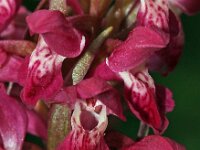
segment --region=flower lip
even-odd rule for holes
[[[98,122],[95,117],[91,112],[86,110],[82,110],[81,114],[80,115],[80,121],[82,126],[85,130],[89,130],[89,131],[96,127],[98,124]]]
[[[81,132],[83,128],[84,131],[92,132],[90,133],[96,132],[103,133],[105,130],[107,126],[107,117],[106,106],[98,100],[91,100],[89,104],[88,102],[81,100],[83,101],[78,101],[76,102],[74,111],[71,118],[72,128],[72,129],[79,130],[81,127]]]

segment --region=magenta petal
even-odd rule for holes
[[[76,87],[74,86],[70,86],[63,89],[60,89],[60,90],[55,96],[52,101],[52,102],[54,101],[56,103],[60,102],[61,103],[65,103],[70,104],[68,105],[72,108],[70,109],[73,109],[75,103],[78,98],[77,93]]]
[[[171,3],[175,5],[181,9],[186,13],[190,15],[192,15],[200,11],[200,1],[198,0],[170,0]]]
[[[7,150],[21,150],[23,142],[25,137],[27,125],[27,118],[26,113],[23,107],[14,99],[5,94],[5,90],[3,86],[3,84],[1,84],[0,87],[0,121],[1,119],[0,128],[0,135],[2,139],[4,147]]]
[[[144,27],[137,27],[129,34],[128,38],[117,47],[116,48],[112,54],[108,59],[108,66],[115,72],[119,72],[131,69],[145,62],[155,51],[159,50],[164,47],[165,47],[168,42],[168,38],[167,38],[158,31],[152,30],[150,28]]]
[[[40,137],[44,139],[47,139],[47,126],[43,120],[41,119],[37,113],[31,110],[28,110],[27,108],[26,113],[27,111],[28,121],[28,125],[27,132],[31,133],[32,134]]]
[[[158,71],[162,73],[163,75],[167,75],[172,71],[173,71],[177,64],[182,53],[182,51],[184,43],[184,36],[181,23],[179,18],[177,17],[170,11],[170,16],[169,14],[170,20],[169,19],[170,29],[170,40],[168,44],[165,48],[161,50],[156,52],[152,57],[150,57],[148,61],[149,69],[154,71]]]
[[[48,46],[54,51],[59,54],[66,57],[75,57],[79,55],[82,51],[85,45],[85,37],[78,32],[75,28],[73,28],[71,24],[67,21],[62,13],[58,11],[42,10],[40,10],[33,13],[27,17],[27,22],[31,32],[36,33],[42,34],[43,37]],[[56,38],[56,43],[55,41]]]
[[[122,105],[120,99],[120,95],[117,93],[119,92],[114,89],[112,89],[99,95],[95,97],[95,98],[99,100],[105,105],[106,105],[108,115],[109,114],[110,114],[114,115],[118,117],[122,120],[125,121],[126,119],[123,113],[123,110]]]
[[[155,135],[151,135],[151,136],[144,137],[141,141],[134,143],[133,145],[123,149],[124,150],[186,150],[183,146],[168,138],[166,138],[159,136]]]
[[[164,115],[160,110],[158,105],[157,104],[157,99],[156,99],[154,82],[153,80],[149,74],[147,68],[143,70],[134,74],[134,75],[129,72],[123,72],[119,73],[120,77],[124,80],[125,87],[125,94],[128,105],[133,114],[139,119],[153,128],[156,133],[163,133],[163,132],[166,128],[168,124],[168,122]]]
[[[84,99],[91,98],[111,89],[113,88],[109,85],[108,85],[106,81],[100,78],[92,77],[94,78],[91,78],[83,80],[79,83],[78,83],[76,87],[77,87],[77,92],[80,98]]]
[[[60,89],[63,83],[62,75],[61,72],[61,68],[62,62],[65,58],[61,56],[52,51],[46,44],[43,39],[40,39],[36,48],[32,53],[31,58],[30,56],[29,64],[23,64],[25,65],[21,67],[26,76],[26,70],[27,72],[27,77],[20,83],[24,84],[24,88],[22,94],[22,98],[27,104],[34,105],[36,104],[37,100],[43,98],[44,100],[51,99]],[[23,75],[19,78],[23,78]]]
[[[112,80],[117,80],[117,81],[121,79],[115,74],[117,73],[113,72],[107,65],[105,60],[104,62],[103,62],[99,65],[98,65],[93,73],[93,76],[102,78],[103,79],[107,81]]]
[[[156,85],[156,94],[158,102],[160,109],[164,114],[169,112],[173,111],[175,104],[175,103],[172,97],[173,95],[171,91],[167,88],[164,88],[166,87],[160,85]]]
[[[30,14],[30,13],[24,6],[20,6],[20,8],[16,16],[10,24],[1,32],[0,37],[3,39],[19,39],[17,40],[22,39],[20,40],[24,39],[25,34],[27,30],[27,25],[25,19],[28,14]]]
[[[2,32],[10,22],[13,18],[15,15],[16,14],[21,2],[21,0],[7,0],[5,1],[1,1],[0,4],[0,32]]]
[[[4,81],[10,82],[8,81],[13,82],[18,82],[18,76],[19,70],[21,66],[22,62],[23,64],[23,59],[17,56],[12,55],[6,52],[2,49],[0,47],[0,60],[1,58],[0,63],[0,81],[6,82]]]

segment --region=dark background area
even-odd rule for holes
[[[200,149],[200,13],[195,16],[187,16],[183,15],[182,18],[183,26],[185,34],[185,45],[183,53],[179,63],[174,71],[168,77],[164,78],[159,76],[155,76],[156,81],[165,85],[172,89],[174,94],[174,98],[176,103],[176,106],[174,111],[168,115],[170,122],[168,129],[165,134],[167,136],[182,143],[186,146],[188,150],[196,150]]]
[[[167,130],[164,135],[177,141],[185,145],[188,150],[196,150],[200,149],[200,13],[194,16],[190,16],[182,15],[182,19],[185,36],[185,45],[183,53],[179,63],[176,68],[171,74],[166,77],[163,77],[157,74],[153,75],[154,79],[157,83],[165,85],[173,91],[176,105],[175,109],[172,113],[168,114],[168,118],[170,122],[169,126]],[[139,124],[135,117],[130,114],[127,114],[128,122],[124,123],[120,121],[116,121],[115,128],[126,134],[131,137],[135,137]],[[36,0],[28,0],[23,2],[30,8],[34,8],[38,1]]]

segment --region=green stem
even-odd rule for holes
[[[71,111],[68,106],[69,105],[54,104],[51,109],[50,117],[48,127],[48,140],[47,149],[50,150],[55,150],[59,143],[64,140],[64,139],[68,133],[70,129],[70,121]]]

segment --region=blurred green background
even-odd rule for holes
[[[200,13],[195,16],[187,16],[183,15],[182,18],[183,26],[185,34],[185,45],[183,53],[180,61],[173,73],[171,73],[168,77],[164,78],[159,76],[155,76],[156,81],[165,85],[172,89],[174,94],[174,97],[176,104],[175,110],[167,116],[169,117],[170,123],[169,127],[165,135],[170,137],[182,143],[186,146],[188,150],[200,150]]]
[[[194,16],[190,16],[182,15],[182,19],[185,36],[185,45],[183,53],[179,63],[174,71],[168,77],[163,77],[157,74],[152,75],[157,83],[165,85],[173,91],[176,104],[175,110],[171,113],[167,115],[170,122],[169,126],[167,130],[164,135],[173,139],[185,145],[188,150],[200,150],[200,78],[200,18],[200,13]],[[128,113],[127,118],[129,123],[124,123],[118,120],[115,125],[115,128],[126,134],[131,137],[135,138],[139,124],[138,120],[132,115]],[[28,0],[23,3],[30,8],[34,8],[38,1],[36,0]]]

